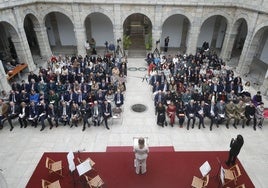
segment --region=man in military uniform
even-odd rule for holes
[[[234,128],[237,128],[235,124],[235,114],[236,110],[235,109],[236,107],[233,101],[231,100],[226,106],[225,110],[226,112],[227,121],[226,122],[226,128],[229,129],[229,124],[232,118],[233,120],[234,118],[234,122],[233,124]]]
[[[240,99],[237,105],[236,104],[235,113],[235,125],[238,125],[241,118],[242,122],[242,128],[244,128],[246,119],[245,114],[245,107],[246,107],[245,103],[241,100]]]

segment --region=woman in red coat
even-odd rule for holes
[[[166,112],[167,110],[167,115],[170,119],[170,125],[173,127],[175,121],[176,111],[176,107],[172,101],[171,100],[170,104],[168,104],[167,108]]]

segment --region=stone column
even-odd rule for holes
[[[36,65],[34,63],[30,49],[25,32],[23,25],[24,22],[21,20],[22,16],[20,14],[19,9],[15,7],[14,9],[13,7],[14,19],[16,20],[18,33],[13,29],[10,31],[12,38],[11,38],[16,50],[16,52],[21,63],[27,63],[29,71],[33,71],[36,69]]]
[[[204,14],[203,13],[203,7],[197,7],[195,13],[194,11],[193,20],[190,20],[190,27],[188,33],[186,44],[186,53],[189,54],[195,54],[197,49],[198,38],[200,33],[202,20],[200,15]]]
[[[231,56],[234,43],[236,38],[237,32],[237,28],[233,28],[231,32],[231,30],[229,26],[227,26],[226,32],[224,40],[222,47],[222,48],[220,56],[224,61],[226,61],[230,60]]]
[[[197,45],[198,39],[200,32],[201,27],[200,22],[201,21],[194,20],[192,24],[191,25],[187,39],[186,53],[189,54],[195,54],[197,49]],[[199,18],[194,18],[197,19]]]
[[[77,54],[80,55],[85,56],[86,54],[86,50],[84,46],[85,41],[87,40],[85,34],[85,28],[79,27],[78,28],[76,24],[74,27],[75,27],[74,29],[77,45]]]
[[[236,71],[242,75],[249,73],[250,67],[251,64],[256,52],[258,45],[259,41],[258,40],[254,40],[253,42],[253,34],[254,30],[252,27],[249,31],[245,41],[244,45],[239,61],[238,65],[236,69]]]
[[[1,78],[0,86],[0,90],[10,91],[11,89],[11,88],[8,82],[7,78],[7,74],[5,72],[2,61],[0,59],[0,80]]]
[[[85,56],[87,54],[84,45],[87,39],[86,36],[86,31],[84,25],[81,20],[82,20],[81,17],[82,12],[81,9],[80,4],[75,3],[73,4],[72,5],[72,10],[74,21],[73,19],[75,38],[76,38],[77,50],[77,54],[80,55]]]
[[[183,26],[182,30],[181,41],[180,48],[183,53],[185,53],[186,49],[187,36],[189,27],[188,19],[184,18],[183,21]]]
[[[153,27],[152,30],[152,50],[156,49],[157,47],[159,51],[161,54],[161,47],[160,45],[161,43],[164,44],[164,41],[160,41],[160,43],[156,45],[156,41],[159,41],[161,39],[162,31],[162,10],[163,12],[162,7],[161,5],[156,5],[155,8],[154,21],[152,20],[151,19]]]
[[[122,42],[123,40],[123,25],[122,27],[123,20],[121,20],[121,8],[120,4],[115,4],[114,7],[114,24],[113,28],[114,36],[114,41],[113,41],[116,46],[117,44],[117,39],[121,38]]]
[[[40,53],[43,59],[44,58],[46,59],[51,56],[52,52],[50,47],[49,40],[47,34],[46,27],[43,25],[39,25],[34,27],[34,31],[35,31],[38,43],[40,49]]]

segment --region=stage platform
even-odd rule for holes
[[[172,148],[167,149],[162,152],[158,150],[150,152],[147,161],[147,173],[143,175],[136,175],[133,163],[135,153],[127,151],[131,147],[112,147],[106,149],[110,152],[80,152],[74,153],[75,158],[74,161],[77,166],[78,163],[77,158],[85,159],[89,157],[95,162],[94,169],[87,173],[88,176],[93,177],[98,174],[105,182],[104,188],[135,188],[139,187],[144,188],[161,188],[166,187],[170,188],[187,187],[191,187],[191,184],[193,176],[202,177],[199,168],[205,161],[208,161],[211,166],[210,179],[208,188],[214,188],[219,187],[220,183],[218,176],[219,164],[217,158],[221,161],[223,167],[227,168],[224,162],[228,156],[228,152],[224,151],[200,151],[196,152],[192,151],[182,152],[167,151]],[[79,188],[85,186],[85,181],[84,177],[79,177],[77,171],[73,176],[69,173],[67,161],[67,152],[59,152],[57,153],[44,153],[30,179],[26,187],[29,188],[36,188],[41,187],[41,179],[45,179],[52,182],[58,180],[63,188],[75,187]],[[56,161],[61,159],[64,168],[63,172],[64,178],[56,174],[49,174],[48,169],[46,169],[45,164],[46,157],[49,157]],[[242,174],[237,181],[237,185],[245,184],[247,188],[253,188],[254,186],[243,167],[241,163],[237,159],[237,163],[241,170]],[[229,183],[228,187],[235,187],[233,183]]]

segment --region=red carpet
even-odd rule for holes
[[[264,111],[264,118],[268,119],[268,108],[265,108]]]
[[[105,183],[105,188],[183,188],[191,187],[193,175],[201,177],[201,174],[199,168],[207,159],[213,169],[210,173],[211,178],[209,183],[208,188],[217,188],[219,184],[218,178],[216,177],[219,166],[217,161],[217,157],[224,163],[228,156],[228,152],[219,151],[215,152],[154,152],[150,151],[147,163],[147,173],[144,175],[136,175],[133,165],[134,154],[131,152],[111,152],[111,147],[109,152],[92,153],[86,152],[75,154],[75,158],[85,159],[89,157],[96,162],[94,167],[97,172],[92,171],[87,174],[92,177],[98,173]],[[29,188],[36,188],[41,187],[41,179],[43,178],[53,182],[59,178],[60,180],[61,187],[66,188],[74,187],[72,177],[68,171],[68,166],[66,157],[67,153],[63,152],[61,153],[44,153],[26,187]],[[63,173],[65,177],[61,178],[57,175],[48,173],[48,171],[45,167],[45,160],[47,156],[55,160],[62,160],[64,168]],[[238,185],[245,183],[247,188],[253,188],[254,186],[241,164],[237,161],[243,175],[238,178]],[[76,172],[75,176],[76,182],[75,187],[83,187]],[[234,187],[233,183],[229,183],[228,187]],[[75,159],[75,163],[77,164],[77,160]],[[81,178],[82,182],[85,178]],[[223,163],[224,169],[226,167]]]

